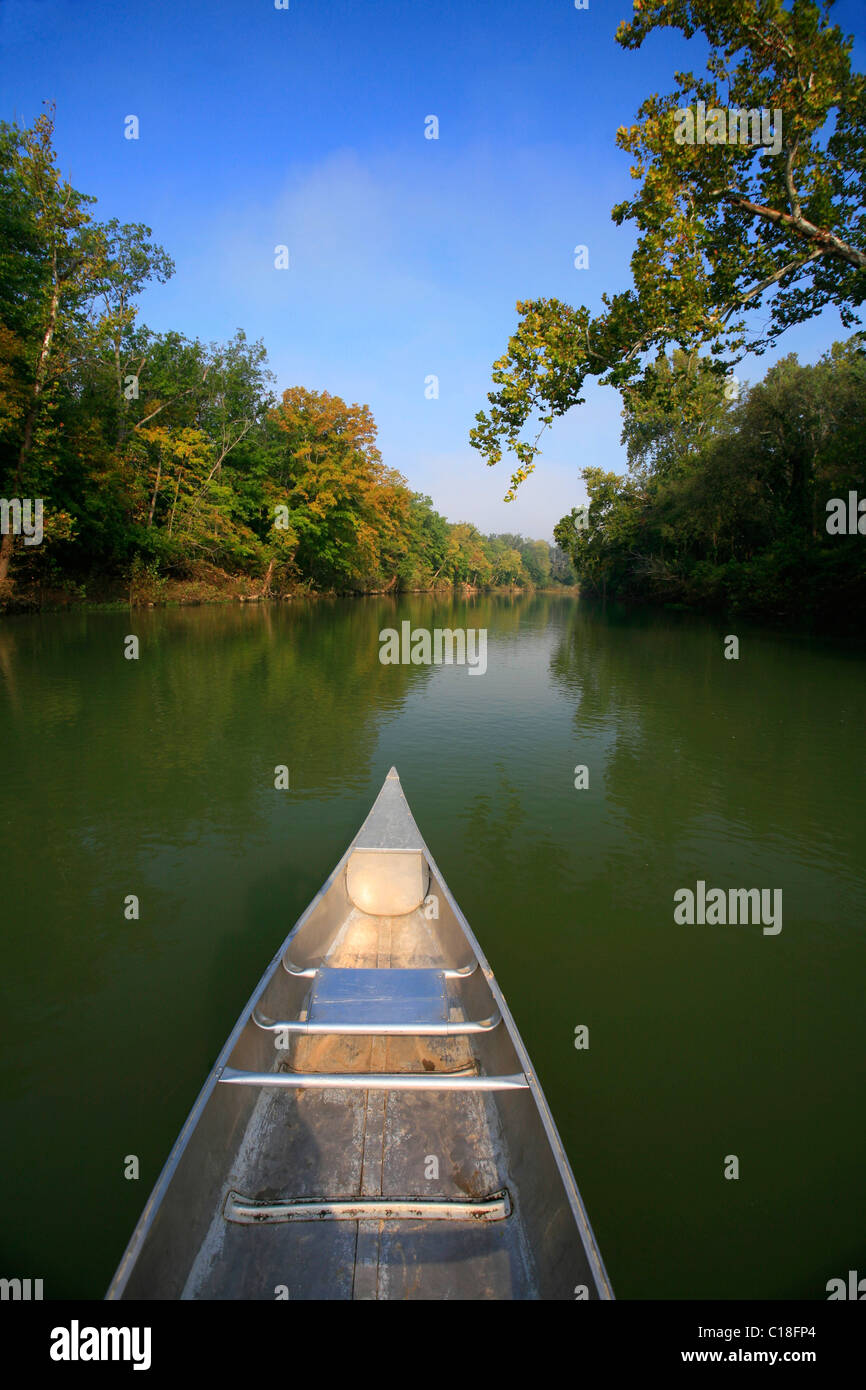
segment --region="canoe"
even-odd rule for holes
[[[278,950],[222,1050],[158,1179],[105,1297],[118,1299],[612,1299],[611,1285],[553,1119],[494,974],[423,841],[392,767],[364,824],[335,869]]]

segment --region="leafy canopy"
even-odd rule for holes
[[[860,323],[855,311],[866,295],[866,78],[850,69],[851,40],[830,22],[831,2],[769,0],[634,0],[635,18],[620,25],[616,39],[623,48],[639,48],[656,30],[677,29],[689,39],[702,34],[708,48],[704,72],[676,72],[674,88],[666,95],[651,94],[641,105],[636,124],[619,128],[616,144],[632,156],[631,175],[641,185],[636,195],[613,208],[614,222],[633,221],[639,234],[631,262],[633,288],[603,297],[601,313],[544,298],[517,303],[521,319],[504,355],[495,361],[489,413],[479,412],[469,439],[491,467],[509,450],[517,460],[507,500],[535,467],[540,436],[552,421],[580,402],[588,376],[622,389],[641,380],[646,363],[674,345],[688,352],[703,344],[720,375],[748,352],[760,353],[788,328],[835,304],[847,328]],[[700,101],[710,108],[781,111],[780,147],[735,143],[680,143],[677,112]],[[762,323],[748,315],[763,306]],[[522,436],[531,421],[534,438]]]

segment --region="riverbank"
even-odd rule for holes
[[[548,593],[577,596],[577,585],[538,588],[532,585],[490,586],[445,583],[426,588],[362,590],[316,590],[306,581],[279,591],[263,587],[261,577],[233,575],[212,566],[202,567],[194,579],[148,576],[131,585],[119,581],[99,580],[92,583],[51,588],[45,585],[7,584],[0,587],[0,615],[87,609],[113,610],[270,602],[349,597],[398,597],[407,594],[427,594],[465,598],[480,594],[517,595]]]

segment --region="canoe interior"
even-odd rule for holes
[[[365,1089],[219,1084],[224,1067],[255,1073],[507,1076],[532,1070],[506,1009],[504,1019],[485,1033],[449,1036],[310,1035],[266,1033],[246,1012],[226,1046],[155,1189],[107,1296],[130,1299],[570,1299],[582,1285],[590,1298],[611,1296],[583,1210],[534,1081],[530,1088],[510,1091]],[[396,917],[362,912],[349,898],[346,885],[347,854],[279,952],[251,1003],[260,1019],[305,1019],[317,979],[287,974],[283,952],[293,969],[398,970],[457,971],[475,967],[472,974],[444,979],[444,1010],[451,1024],[495,1018],[504,1000],[425,848],[428,905]],[[306,1201],[313,1204],[392,1201],[396,1203],[459,1204],[453,1217],[333,1219],[333,1210],[312,1219],[244,1222],[226,1219],[234,1195],[261,1205]],[[376,984],[376,976],[334,976],[330,980]],[[491,1197],[497,1216],[491,1220],[478,1205]],[[430,917],[429,897],[435,898],[438,917]]]

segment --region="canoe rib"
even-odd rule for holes
[[[398,1022],[383,1020],[355,1023],[351,1022],[335,1023],[298,1020],[274,1021],[254,1010],[252,1017],[255,1024],[266,1032],[305,1035],[334,1035],[426,1037],[431,1036],[453,1037],[491,1032],[502,1019],[498,1013],[485,1020],[450,1021],[424,1024]]]
[[[281,1223],[291,1221],[349,1220],[353,1221],[372,1220],[376,1221],[433,1220],[485,1222],[505,1220],[511,1215],[512,1206],[508,1192],[504,1190],[484,1199],[445,1200],[413,1199],[398,1200],[387,1198],[358,1200],[354,1199],[320,1201],[313,1199],[297,1201],[267,1202],[247,1198],[233,1191],[228,1194],[224,1210],[226,1220],[241,1224]]]
[[[218,1080],[224,1084],[250,1085],[300,1089],[344,1089],[393,1091],[411,1090],[504,1091],[529,1089],[529,1081],[523,1073],[499,1076],[484,1076],[474,1075],[456,1076],[440,1073],[413,1074],[409,1073],[313,1073],[257,1072],[240,1070],[226,1066]]]
[[[283,969],[293,978],[303,978],[314,979],[319,973],[319,967],[297,967],[289,959],[285,953],[282,958]],[[446,979],[464,979],[474,974],[478,968],[478,963],[477,959],[465,966],[456,968],[444,968],[441,972]]]

